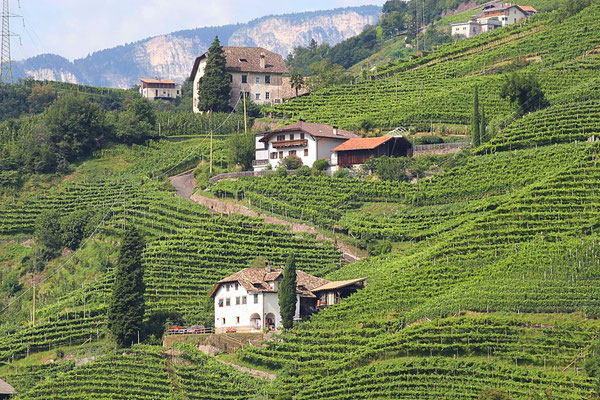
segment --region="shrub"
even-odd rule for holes
[[[324,171],[329,168],[329,164],[328,160],[324,159],[321,159],[314,162],[312,168],[315,175],[320,175]]]
[[[296,170],[295,176],[310,176],[311,174],[311,168],[310,168],[307,166],[303,166]]]
[[[276,170],[276,175],[279,177],[286,177],[288,176],[287,169],[283,167],[278,167]]]
[[[348,178],[352,177],[351,176],[350,170],[345,168],[341,168],[334,173],[333,177],[339,179]]]
[[[302,160],[298,157],[294,155],[290,155],[286,157],[280,162],[280,167],[284,168],[288,170],[295,170],[301,167],[303,164]]]

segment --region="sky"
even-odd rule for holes
[[[14,37],[12,43],[12,59],[18,60],[45,53],[58,54],[71,60],[83,57],[95,51],[174,31],[209,26],[216,26],[248,21],[266,15],[279,14],[373,4],[381,7],[386,0],[192,0],[10,0],[11,13],[23,16],[23,20],[19,18],[11,18],[11,30],[21,38]]]

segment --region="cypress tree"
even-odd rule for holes
[[[208,51],[206,67],[203,75],[199,81],[199,92],[198,107],[201,111],[210,112],[227,112],[229,109],[229,104],[231,88],[230,81],[230,76],[226,69],[226,59],[221,45],[217,36]]]
[[[296,290],[297,283],[296,274],[295,257],[292,252],[288,257],[285,267],[282,280],[279,287],[278,297],[283,327],[287,330],[293,326],[293,319],[295,314],[297,301]]]
[[[482,102],[481,107],[480,130],[479,131],[479,143],[482,144],[486,141],[487,137],[487,121],[485,111],[485,106]]]
[[[473,147],[478,147],[480,144],[480,123],[479,102],[478,87],[475,87],[473,113],[471,130],[472,136],[472,143]]]
[[[142,254],[145,243],[137,229],[127,227],[121,245],[117,265],[114,285],[108,313],[108,326],[114,337],[119,347],[128,347],[137,340],[138,335],[143,326],[143,320],[145,309],[145,303],[144,299],[145,285],[143,280],[144,270],[142,262]]]

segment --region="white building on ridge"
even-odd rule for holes
[[[221,280],[216,284],[210,295],[214,300],[215,322],[215,333],[236,332],[260,332],[263,328],[276,329],[281,326],[281,317],[278,298],[279,285],[283,277],[283,269],[275,269],[268,266],[264,268],[247,268]],[[324,279],[313,276],[297,269],[297,300],[295,320],[302,320],[318,310],[339,303],[341,299],[354,293],[363,287],[366,278],[335,282],[330,282]]]
[[[530,6],[522,6],[511,3],[503,3],[486,6],[480,13],[473,16],[470,21],[454,23],[450,26],[452,35],[461,35],[466,37],[470,37],[493,30],[500,27],[511,25],[529,17],[537,12],[536,9]]]
[[[360,137],[354,133],[326,125],[303,122],[299,122],[273,131],[256,134],[256,157],[253,164],[255,171],[265,170],[269,164],[272,168],[276,168],[281,160],[289,156],[297,156],[304,165],[311,167],[315,161],[322,159],[330,160],[333,149],[349,139]]]

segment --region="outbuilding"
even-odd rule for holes
[[[331,165],[341,168],[349,168],[358,165],[362,165],[370,158],[375,158],[383,156],[398,157],[410,157],[413,153],[412,144],[405,138],[401,136],[382,136],[384,137],[364,138],[354,138],[346,141],[333,149],[333,154],[331,160]]]
[[[8,399],[12,397],[12,396],[16,394],[16,391],[11,385],[4,381],[0,379],[0,399]]]

